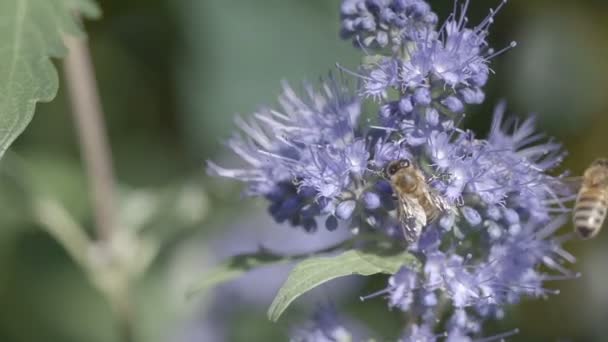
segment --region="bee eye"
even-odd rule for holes
[[[400,168],[400,167],[399,163],[392,162],[387,166],[386,171],[387,175],[390,176],[394,175]]]
[[[401,168],[406,168],[410,167],[411,163],[408,159],[404,159],[400,161],[400,164],[399,162]]]

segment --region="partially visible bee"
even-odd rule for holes
[[[573,221],[575,230],[582,239],[588,239],[596,236],[599,232],[604,222],[608,208],[608,159],[601,158],[594,161],[586,170],[582,178],[582,184],[575,203],[573,214]]]
[[[443,211],[449,210],[451,206],[429,186],[422,172],[408,159],[402,159],[390,162],[385,169],[385,173],[390,182],[397,199],[398,218],[402,228],[405,239],[409,243],[413,243],[417,241],[421,234],[423,228],[429,223],[438,218]]]

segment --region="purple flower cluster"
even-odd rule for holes
[[[348,84],[331,76],[320,91],[316,91],[309,85],[305,85],[307,97],[299,98],[289,86],[285,85],[283,94],[279,99],[281,111],[268,109],[255,114],[249,122],[238,118],[237,123],[243,134],[234,136],[227,145],[251,166],[246,169],[226,169],[209,161],[209,169],[212,173],[248,182],[247,194],[266,197],[270,202],[269,212],[279,222],[289,222],[295,226],[302,226],[308,231],[316,230],[318,216],[326,216],[325,225],[330,231],[336,229],[339,220],[349,220],[355,211],[356,201],[361,197],[354,193],[357,183],[363,182],[368,172],[369,142],[359,130],[358,123],[362,104]]]
[[[306,325],[294,330],[290,339],[291,342],[342,342],[353,341],[353,337],[351,333],[344,325],[341,321],[335,309],[332,305],[325,305],[317,308],[310,322]]]
[[[467,28],[466,10],[469,4],[467,0],[458,11],[456,5],[454,11],[438,30],[426,24],[424,32],[405,37],[391,55],[376,55],[369,58],[369,62],[363,65],[359,75],[363,81],[362,96],[382,102],[381,121],[388,126],[398,126],[405,117],[435,117],[441,114],[459,115],[463,113],[466,104],[480,104],[486,99],[482,88],[487,82],[490,72],[489,63],[494,57],[515,46],[515,42],[497,52],[490,48],[487,41],[488,31],[497,12],[507,1],[503,0],[497,9],[492,11],[483,21],[473,28]]]
[[[391,45],[396,47],[402,45],[403,41],[409,40],[423,34],[437,23],[437,16],[426,2],[422,0],[347,0],[342,3],[341,9],[342,25],[341,34],[344,39],[352,39],[355,46],[370,48],[383,48]]]
[[[300,97],[287,85],[279,100],[280,110],[267,109],[256,113],[251,120],[236,120],[241,132],[228,142],[228,146],[248,164],[247,168],[228,169],[209,162],[211,173],[246,181],[249,195],[265,197],[270,202],[269,211],[278,222],[287,222],[313,232],[321,221],[329,231],[345,225],[355,233],[363,231],[375,232],[402,240],[401,225],[397,217],[392,188],[381,172],[390,161],[407,158],[415,162],[427,178],[428,186],[454,208],[426,225],[419,240],[408,246],[422,261],[421,269],[405,267],[390,278],[385,294],[390,305],[417,317],[404,331],[403,341],[435,341],[445,335],[448,341],[462,341],[482,335],[483,320],[503,317],[505,305],[516,303],[523,297],[543,297],[557,292],[545,287],[545,281],[575,277],[563,264],[575,259],[561,247],[564,240],[553,233],[565,223],[566,202],[572,199],[572,193],[555,187],[561,180],[547,174],[560,164],[564,156],[561,145],[536,133],[533,120],[505,119],[505,104],[497,105],[488,136],[484,140],[460,126],[466,105],[483,103],[485,96],[483,90],[490,74],[489,61],[504,50],[496,52],[487,45],[488,30],[504,1],[475,27],[469,27],[466,15],[469,0],[460,5],[455,1],[454,11],[438,29],[437,17],[424,0],[342,0],[342,34],[362,47],[393,47],[385,55],[369,56],[358,72],[347,72],[359,78],[358,87],[349,86],[343,76],[327,78],[318,91],[306,84],[304,97]],[[379,101],[380,110],[375,121],[361,120],[362,102],[367,99]]]

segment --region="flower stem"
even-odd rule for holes
[[[115,300],[115,314],[118,319],[118,331],[120,338],[121,342],[135,342],[135,336],[133,322],[134,324],[133,315],[133,308],[130,304],[128,288],[122,296],[118,296]]]
[[[85,165],[88,179],[97,235],[97,244],[101,246],[110,246],[116,232],[115,181],[113,172],[111,152],[103,117],[103,113],[90,53],[86,42],[83,38],[65,37],[65,42],[70,52],[64,61],[64,70],[74,119],[83,161]],[[135,342],[133,310],[128,290],[104,292],[108,301],[113,308],[116,318],[121,341],[126,342]],[[129,289],[129,280],[125,279],[122,288]]]
[[[65,41],[70,51],[64,63],[64,69],[72,107],[72,111],[80,144],[81,154],[86,167],[88,180],[90,185],[98,239],[105,241],[109,240],[115,223],[114,192],[115,186],[110,149],[103,119],[103,114],[90,55],[86,41],[80,38],[66,37]]]

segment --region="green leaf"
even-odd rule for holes
[[[269,320],[276,321],[292,302],[304,293],[326,282],[343,276],[356,275],[368,276],[380,273],[393,274],[397,272],[399,268],[405,265],[418,268],[419,264],[414,256],[406,252],[396,252],[392,250],[380,250],[376,248],[363,250],[350,250],[335,256],[310,258],[299,263],[292,271],[274,299],[268,311]]]
[[[55,97],[58,87],[58,79],[57,72],[49,57],[63,57],[67,53],[63,43],[63,36],[67,34],[79,36],[83,34],[75,13],[80,13],[87,17],[96,17],[101,14],[93,0],[0,0],[0,159],[12,143],[23,131],[32,119],[36,103],[50,101]]]
[[[219,284],[225,282],[235,279],[253,269],[262,266],[286,263],[293,260],[294,258],[272,254],[266,251],[262,251],[254,254],[244,254],[235,256],[215,267],[212,271],[205,274],[202,279],[187,292],[187,298],[195,294],[206,291]]]
[[[402,266],[406,265],[415,268],[419,268],[419,262],[417,258],[408,252],[403,251],[399,252],[394,251],[383,251],[367,249],[366,251],[358,251],[360,257],[367,262],[373,265],[381,271],[381,273],[390,274],[395,274]]]
[[[217,266],[211,271],[206,273],[202,276],[200,281],[190,288],[186,295],[188,297],[200,292],[207,291],[212,287],[224,282],[232,280],[257,267],[286,263],[305,259],[310,257],[311,253],[290,255],[283,255],[277,254],[260,246],[260,252],[244,254],[234,256]],[[315,252],[318,254],[330,253],[350,248],[357,239],[357,238],[343,241],[337,244]]]

